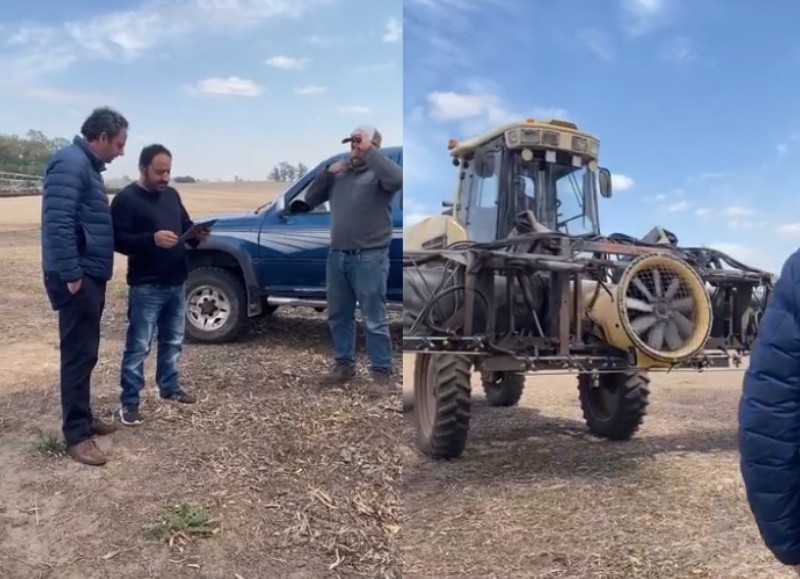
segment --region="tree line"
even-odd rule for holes
[[[50,138],[40,131],[36,130],[30,130],[23,136],[12,134],[0,134],[0,173],[15,173],[36,176],[43,176],[49,158],[53,152],[70,144],[70,140],[62,137]],[[300,179],[308,173],[308,167],[302,163],[293,165],[284,160],[275,165],[267,177],[268,180],[284,182],[290,182]],[[194,176],[174,176],[173,181],[177,183],[190,183],[198,181]]]
[[[43,175],[50,155],[57,150],[68,145],[70,141],[61,137],[50,139],[40,131],[30,130],[25,136],[0,134],[0,172],[13,173],[38,176]]]
[[[272,181],[286,182],[290,182],[298,180],[305,176],[309,172],[308,167],[301,162],[296,165],[292,165],[285,161],[281,161],[279,164],[275,165],[267,178]]]

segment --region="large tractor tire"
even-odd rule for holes
[[[420,451],[434,459],[452,459],[460,457],[465,447],[469,429],[471,414],[471,373],[473,364],[469,356],[449,354],[417,354],[416,359],[414,377],[414,415],[418,447]]]
[[[649,378],[644,372],[630,371],[629,372],[600,374],[596,377],[588,374],[581,374],[578,381],[579,399],[585,421],[591,434],[598,437],[616,441],[628,440],[637,432],[643,422],[649,402]]]
[[[482,383],[487,402],[490,406],[497,407],[509,407],[516,406],[520,400],[524,389],[525,375],[507,372],[485,372],[482,377]]]

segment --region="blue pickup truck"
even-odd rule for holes
[[[207,343],[223,343],[235,340],[253,318],[270,315],[283,306],[304,306],[323,311],[326,306],[326,261],[330,243],[330,215],[327,203],[310,212],[303,212],[304,198],[315,176],[332,162],[344,157],[345,152],[322,162],[273,201],[255,210],[240,214],[213,216],[217,221],[207,242],[196,250],[189,252],[189,276],[186,287],[186,334],[191,341]],[[392,214],[394,233],[390,249],[391,262],[387,296],[390,310],[402,310],[402,236],[403,218],[401,189],[394,197]],[[402,166],[402,147],[385,147],[382,151]]]

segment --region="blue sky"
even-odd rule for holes
[[[797,36],[800,4],[791,0],[758,3],[748,0],[531,0],[524,2],[493,0],[405,0],[404,21],[405,223],[441,210],[440,200],[452,198],[456,174],[446,151],[448,137],[463,138],[510,119],[558,117],[571,120],[600,139],[600,163],[614,173],[615,197],[600,203],[602,231],[643,235],[656,224],[673,231],[683,244],[715,246],[750,264],[776,270],[800,240],[800,181],[794,177],[800,158],[800,108],[797,91],[800,74],[800,41]]]
[[[50,136],[73,137],[92,108],[106,104],[117,107],[132,122],[126,155],[109,166],[107,178],[137,174],[137,154],[146,143],[162,142],[174,152],[173,173],[212,179],[265,179],[273,165],[282,160],[313,166],[327,156],[344,150],[340,140],[359,124],[370,123],[382,130],[387,145],[402,143],[402,0],[117,0],[105,3],[76,0],[69,2],[0,0],[0,132],[23,134],[35,128]]]

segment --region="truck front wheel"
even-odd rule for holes
[[[246,293],[242,280],[232,271],[217,267],[202,267],[191,270],[186,285],[186,335],[190,340],[202,343],[217,344],[234,341],[242,332],[247,322],[246,307]]]

